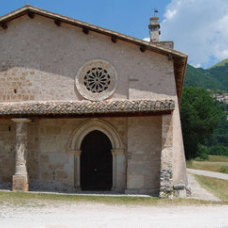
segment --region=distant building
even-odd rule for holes
[[[116,192],[158,195],[168,197],[175,189],[177,194],[184,195],[187,182],[185,161],[179,110],[179,104],[187,61],[186,55],[172,49],[173,42],[159,42],[159,25],[158,18],[152,18],[149,26],[151,33],[151,42],[147,42],[63,16],[27,5],[0,18],[0,133],[0,184],[2,188],[11,185],[12,179],[12,189],[25,191],[29,190],[70,192],[93,191],[111,191]]]
[[[223,93],[225,94],[215,94],[214,93],[213,98],[220,102],[225,103],[223,104],[228,104],[228,93]]]

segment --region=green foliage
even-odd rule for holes
[[[221,94],[228,91],[228,59],[226,59],[208,69],[196,68],[193,67],[188,64],[185,79],[184,86],[193,86],[199,88],[203,88],[208,90],[212,93],[217,93]],[[199,139],[197,143],[205,144],[208,148],[208,154],[223,155],[228,155],[227,149],[228,147],[228,122],[226,118],[228,111],[228,104],[225,104],[217,102],[216,106],[219,104],[223,112],[224,112],[213,134],[209,136],[211,134],[203,135]],[[193,110],[189,110],[188,114],[182,114],[184,119],[188,118],[188,124],[192,123],[192,122],[197,124],[197,121],[190,120],[195,117],[190,117],[192,115],[197,115],[197,112]],[[192,140],[197,138],[197,131],[190,137],[188,135],[187,140],[191,139],[190,142],[185,142],[185,147],[190,148]],[[192,105],[188,104],[184,104],[183,111],[188,108],[192,109]],[[192,144],[192,150],[197,151],[197,146]],[[189,128],[192,133],[192,129],[197,129],[195,125]],[[198,159],[202,159],[202,156],[198,155]],[[193,157],[197,156],[195,151]],[[200,124],[204,124],[199,121],[198,122]],[[188,133],[186,132],[183,134],[185,135]],[[191,102],[190,98],[188,102]],[[188,126],[184,126],[185,129]],[[197,152],[202,154],[203,152]],[[208,124],[210,125],[210,120]],[[204,137],[204,140],[201,138]],[[198,146],[198,150],[200,149]]]
[[[209,151],[208,147],[200,144],[198,144],[197,155],[198,155],[195,160],[197,161],[201,161],[208,160],[209,158],[208,153],[209,155]]]
[[[228,156],[214,155],[209,155],[209,161],[212,162],[228,162]],[[227,164],[228,166],[228,163]]]
[[[226,66],[224,65],[228,64],[228,59],[226,59],[222,61],[209,68],[210,69],[217,68],[215,67]]]
[[[228,70],[228,64],[222,64],[220,65],[219,65],[209,69],[195,68],[193,66],[189,65],[187,66],[187,70],[186,72],[184,86],[191,86],[218,91],[228,91],[228,76],[227,78]]]
[[[181,103],[181,110],[180,108],[181,116],[182,126],[186,158],[191,159],[196,157],[200,154],[198,152],[199,144],[204,144],[206,139],[212,134],[220,119],[221,115],[221,108],[217,105],[214,104],[214,100],[207,91],[201,88],[189,87],[185,87],[183,91]]]
[[[200,159],[202,158],[197,157],[196,159],[192,160],[188,160],[186,163],[187,167],[192,169],[205,170],[216,172],[226,172],[226,171],[228,168],[228,156],[227,156],[209,155],[209,159],[207,161]]]
[[[217,78],[215,79],[220,82],[221,85],[222,83],[222,87],[219,89],[226,90],[227,92],[228,88],[228,76],[227,78],[228,72],[228,63],[224,64],[226,65],[218,66],[208,70],[211,75],[213,75],[213,78]]]
[[[217,155],[228,155],[228,121],[224,112],[214,132],[206,141],[206,145],[210,147],[210,154]]]
[[[214,155],[227,155],[228,157],[228,151],[227,147],[224,146],[220,144],[217,144],[217,145],[210,147],[209,152],[209,154]]]
[[[192,205],[199,205],[203,204],[208,205],[215,204],[215,202],[195,200],[193,199],[181,199],[175,198],[171,201],[168,199],[161,199],[157,197],[140,197],[133,196],[135,197],[127,196],[112,196],[90,195],[63,194],[34,193],[28,192],[29,193],[19,192],[5,192],[1,191],[0,194],[0,208],[10,208],[12,212],[12,208],[19,208],[24,209],[25,207],[29,207],[38,208],[39,211],[43,208],[50,208],[50,205],[54,205],[56,207],[61,207],[64,205],[70,205],[67,203],[94,203],[92,204],[100,203],[110,205],[131,205],[166,206],[170,206],[170,204],[175,205],[185,205],[183,206]],[[225,203],[220,202],[216,202],[216,205]]]
[[[197,181],[199,182],[201,186],[205,188],[209,191],[213,193],[214,195],[218,197],[222,200],[226,202],[228,201],[228,190],[227,192],[228,186],[228,181],[216,178],[208,177],[204,176],[194,175]]]
[[[220,172],[224,173],[228,173],[228,166],[223,166],[220,168]]]

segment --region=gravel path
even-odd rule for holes
[[[93,203],[76,203],[72,204],[67,203],[62,205],[58,204],[54,205],[52,204],[47,207],[35,208],[31,207],[21,208],[0,208],[0,228],[74,228],[78,227],[83,228],[129,228],[158,228],[156,227],[162,228],[173,227],[177,228],[204,227],[217,227],[223,228],[228,227],[228,218],[227,213],[228,209],[228,205],[208,206],[172,206],[172,204],[165,206],[147,206],[127,205],[123,206],[119,205],[108,205]]]
[[[228,174],[224,174],[222,173],[209,171],[203,170],[191,169],[187,169],[188,174],[189,173],[205,176],[212,177],[221,179],[228,180]]]
[[[56,202],[45,202],[41,201],[26,207],[20,206],[0,205],[0,228],[73,228],[79,227],[82,228],[117,228],[165,228],[169,227],[182,228],[202,227],[209,228],[228,228],[228,218],[227,213],[228,209],[228,205],[214,205],[180,206],[172,205],[172,201],[170,201],[170,205],[162,206],[125,205],[109,205],[97,203],[86,203]],[[192,198],[197,199],[218,201],[220,200],[201,187],[192,175],[188,174],[188,178],[192,191]],[[207,175],[213,173],[213,177],[222,176],[224,175],[219,173],[215,176],[213,172],[197,170],[193,170],[195,174],[203,175],[202,172]],[[188,170],[190,173],[192,170]]]
[[[191,189],[191,196],[189,198],[201,200],[214,201],[221,201],[221,200],[205,189],[201,187],[199,183],[198,183],[193,175],[189,174],[187,175],[188,179],[188,183]]]

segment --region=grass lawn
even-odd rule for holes
[[[70,195],[39,193],[34,193],[28,192],[30,193],[14,192],[5,192],[1,191],[0,194],[0,209],[2,205],[3,206],[26,207],[47,207],[51,204],[53,204],[61,206],[63,202],[64,204],[69,203],[81,203],[85,202],[102,203],[116,205],[129,205],[164,206],[179,206],[204,205],[223,204],[227,204],[227,202],[210,202],[201,200],[187,199],[176,199],[178,198],[170,199],[162,199],[155,197],[131,197],[125,196],[121,197],[113,196],[90,196]]]
[[[214,162],[228,162],[228,156],[224,156],[214,155],[209,155],[209,161]]]
[[[204,170],[214,171],[217,172],[228,173],[228,156],[220,156],[210,155],[208,161],[194,161],[196,160],[187,161],[187,168],[197,169]]]
[[[227,180],[223,180],[215,178],[208,177],[196,175],[194,175],[196,179],[202,187],[206,189],[222,200],[228,202],[228,182]]]

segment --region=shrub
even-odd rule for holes
[[[197,161],[201,161],[208,160],[209,158],[208,153],[209,155],[209,148],[203,145],[199,144],[198,146],[197,155],[198,155],[195,160]]]
[[[224,146],[220,144],[221,145],[218,145],[210,147],[209,154],[214,155],[227,155],[228,157],[228,149]]]
[[[228,173],[228,166],[222,166],[219,171],[223,173]]]

